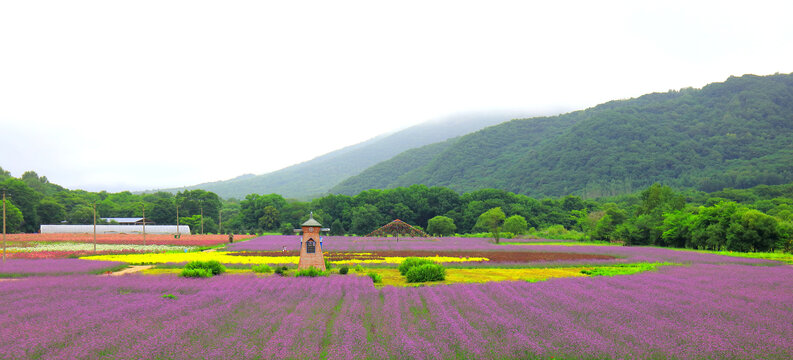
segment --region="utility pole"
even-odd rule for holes
[[[143,224],[143,244],[145,247],[146,243],[146,236],[145,227],[146,223],[145,214],[145,205],[146,204],[142,205],[142,209],[143,219],[142,218]]]
[[[219,227],[218,234],[222,234],[222,210],[223,209],[219,210]]]
[[[4,190],[2,199],[3,203],[3,254],[2,259],[3,263],[5,263],[6,255],[6,239],[5,241],[6,235],[6,193]]]
[[[201,203],[200,207],[201,215],[201,234],[202,236],[204,232],[203,219],[203,208]]]
[[[93,205],[93,250],[95,254],[96,252],[96,202],[94,202]]]
[[[177,234],[177,238],[180,238],[179,220],[179,207],[177,204],[176,209],[176,218]]]

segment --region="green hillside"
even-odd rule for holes
[[[513,154],[523,152],[530,153],[540,145],[557,136],[565,129],[581,118],[581,116],[570,116],[565,118],[545,117],[510,121],[497,126],[492,126],[469,135],[422,147],[405,152],[365,170],[359,175],[349,178],[333,188],[330,192],[352,195],[371,188],[391,188],[419,183],[432,182],[436,185],[447,186],[451,185],[442,179],[457,179],[457,186],[449,186],[455,189],[471,186],[475,189],[483,188],[475,184],[491,184],[487,187],[503,188],[504,184],[496,179],[476,178],[482,174],[491,173],[505,162],[509,162]],[[493,156],[480,156],[483,154],[492,154]],[[494,142],[489,139],[499,139]]]
[[[516,117],[516,113],[496,112],[457,115],[420,124],[392,134],[383,135],[359,144],[353,145],[277,171],[260,175],[244,175],[230,180],[199,184],[182,188],[158,190],[172,192],[196,189],[200,189],[213,192],[224,198],[242,198],[251,193],[263,194],[278,193],[288,198],[307,199],[326,193],[335,185],[347,178],[355,175],[367,168],[407,150],[469,133],[487,126],[510,120]],[[263,157],[279,155],[277,154],[262,154]],[[310,173],[322,176],[305,176]]]
[[[445,186],[461,192],[490,187],[536,196],[560,196],[572,193],[592,197],[630,192],[656,182],[674,186],[713,191],[727,187],[745,188],[760,184],[776,184],[793,181],[793,75],[730,77],[726,82],[711,84],[702,88],[650,94],[634,99],[609,102],[586,110],[550,117],[515,120],[488,128],[447,142],[400,155],[367,170],[334,188],[333,192],[353,194],[365,189],[402,186],[418,183],[430,186]],[[431,156],[431,159],[409,159],[414,156]],[[403,175],[394,176],[397,168]]]

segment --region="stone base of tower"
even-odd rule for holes
[[[327,270],[326,269],[324,261],[324,255],[320,252],[312,254],[305,253],[301,253],[298,266],[298,270],[314,267],[323,271]]]

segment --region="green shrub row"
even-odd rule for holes
[[[179,276],[185,277],[207,278],[224,273],[226,269],[219,261],[213,260],[204,262],[200,261],[194,261],[187,263]]]
[[[398,268],[402,276],[405,276],[412,267],[419,266],[426,264],[435,264],[432,260],[414,257],[408,257],[400,264]]]
[[[433,263],[429,264],[425,264],[418,266],[410,268],[405,275],[408,283],[422,282],[437,281],[441,281],[445,280],[445,268],[438,264]]]
[[[286,271],[289,269],[285,266],[280,266],[282,267],[277,267],[274,271],[274,273],[280,275],[280,276],[284,276]]]
[[[261,264],[259,265],[253,265],[251,269],[252,269],[253,272],[260,273],[269,273],[273,272],[273,270],[269,265],[265,264]]]
[[[445,280],[445,269],[442,265],[438,264],[431,260],[413,257],[409,257],[400,264],[398,268],[401,274],[406,277],[408,283],[434,281],[441,281]]]
[[[373,272],[366,274],[372,279],[373,283],[382,283],[382,279],[381,275],[378,274]]]
[[[323,276],[327,276],[330,274],[326,271],[323,271],[317,268],[312,266],[312,267],[307,268],[296,271],[295,276],[300,277],[312,277]]]

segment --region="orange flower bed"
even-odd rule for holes
[[[219,234],[217,235],[194,235],[182,234],[180,238],[176,239],[173,235],[157,234],[146,234],[146,244],[151,245],[173,245],[196,246],[210,246],[228,242],[228,235]],[[21,242],[58,242],[89,243],[93,243],[93,234],[6,234],[6,241]],[[96,243],[107,244],[143,244],[143,238],[142,234],[96,234]],[[256,235],[235,235],[234,240],[241,240],[253,237]]]

